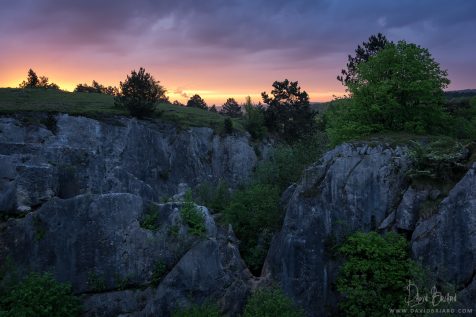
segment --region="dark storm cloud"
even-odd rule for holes
[[[430,27],[422,37],[422,41],[432,44],[440,39],[448,39],[471,34],[470,27],[476,27],[474,15],[476,2],[470,1],[292,1],[259,0],[249,1],[218,0],[152,1],[148,0],[128,1],[100,1],[96,0],[68,1],[53,0],[39,1],[18,1],[1,1],[4,9],[0,13],[2,32],[15,36],[30,36],[37,40],[53,44],[77,46],[92,44],[106,46],[115,42],[127,48],[130,43],[121,42],[122,39],[146,39],[157,45],[161,43],[179,42],[230,49],[241,49],[251,52],[266,50],[297,48],[300,57],[310,57],[340,51],[361,41],[377,31],[390,32],[407,27],[418,29],[425,25]],[[166,29],[154,29],[162,21],[169,21]],[[457,29],[468,22],[466,27]]]
[[[165,55],[181,58],[184,62],[217,63],[221,60],[234,60],[259,54],[270,57],[261,63],[297,60],[302,63],[308,60],[338,58],[344,65],[346,54],[352,53],[356,46],[373,34],[381,32],[393,40],[406,39],[428,48],[444,61],[450,62],[451,55],[456,51],[461,59],[469,61],[468,69],[475,70],[476,66],[470,54],[476,47],[473,31],[476,27],[476,1],[452,0],[398,0],[363,0],[288,0],[165,0],[161,1],[143,0],[128,1],[98,0],[64,1],[58,0],[0,0],[0,40],[6,50],[12,43],[25,42],[44,47],[52,47],[65,52],[93,48],[97,52],[106,52],[120,56],[135,51],[154,53],[161,59]]]

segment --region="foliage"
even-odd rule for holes
[[[305,316],[303,311],[299,310],[288,297],[287,298],[279,288],[264,288],[258,290],[250,296],[244,309],[243,317],[301,317]]]
[[[459,139],[463,139],[476,140],[476,97],[468,98],[470,97],[460,97],[447,100],[444,106],[445,110],[449,115],[449,125],[448,134]]]
[[[251,137],[255,140],[259,140],[266,134],[265,119],[265,111],[261,106],[261,108],[253,105],[250,103],[244,105],[245,111],[245,129],[250,133]]]
[[[413,160],[413,166],[409,173],[412,178],[421,177],[436,179],[446,182],[450,181],[456,170],[460,169],[464,170],[464,161],[467,155],[467,152],[465,148],[460,142],[448,137],[441,137],[435,141],[432,141],[425,144],[420,142],[412,142],[410,154]]]
[[[316,132],[316,133],[292,145],[283,144],[276,146],[271,155],[270,159],[259,163],[256,169],[255,178],[257,182],[268,184],[274,184],[281,192],[285,189],[292,183],[298,181],[305,167],[314,162],[317,161],[327,147],[327,139],[324,133]]]
[[[172,317],[220,317],[221,315],[219,308],[215,305],[206,303],[207,304],[193,306],[191,307],[180,309],[172,313]]]
[[[155,264],[152,272],[151,283],[155,287],[159,285],[160,282],[167,272],[167,268],[166,264],[162,261],[158,260]]]
[[[268,105],[265,114],[265,122],[267,127],[271,130],[276,132],[288,142],[293,142],[312,133],[314,126],[314,114],[309,105],[309,97],[307,93],[301,89],[297,82],[291,82],[286,79],[282,82],[276,81],[272,85],[274,89],[271,92],[271,97],[265,92],[262,93],[263,102]]]
[[[86,84],[78,84],[75,89],[74,92],[99,93],[102,94],[107,94],[113,96],[119,95],[119,90],[115,87],[110,86],[106,87],[93,80],[91,87]]]
[[[348,89],[353,98],[347,103],[334,111],[334,116],[329,116],[329,125],[327,130],[333,144],[352,138],[357,138],[372,133],[383,131],[404,131],[421,134],[439,131],[446,125],[447,117],[443,111],[443,89],[448,85],[447,72],[440,69],[439,64],[433,60],[428,50],[415,45],[401,41],[396,44],[390,44],[366,62],[357,65],[354,79],[348,83]]]
[[[208,110],[209,112],[218,113],[218,111],[216,107],[216,105],[212,105]]]
[[[341,72],[341,76],[337,76],[337,80],[347,87],[351,83],[355,81],[357,76],[357,66],[361,63],[368,61],[370,57],[374,56],[380,51],[385,48],[389,44],[391,44],[383,34],[379,33],[375,35],[370,36],[367,42],[363,42],[362,45],[358,45],[357,49],[355,51],[355,57],[348,55],[347,70],[343,69]]]
[[[145,72],[145,69],[141,67],[137,73],[134,69],[127,77],[125,81],[120,83],[120,93],[115,98],[115,103],[117,106],[126,108],[132,116],[139,117],[149,116],[153,114],[157,103],[166,101],[168,100],[165,94],[166,90],[150,74]]]
[[[23,316],[24,317],[60,317],[79,316],[81,310],[79,300],[72,294],[70,285],[57,283],[49,273],[40,274],[36,273],[30,273],[27,278],[20,283],[16,285],[0,298],[0,316],[11,317]]]
[[[20,85],[20,88],[37,88],[50,89],[54,89],[58,90],[59,88],[58,84],[53,83],[49,83],[49,79],[47,77],[43,76],[38,77],[36,73],[31,69],[29,69],[28,74],[27,80],[22,82]]]
[[[189,190],[185,195],[185,199],[182,206],[181,211],[181,216],[183,221],[188,225],[190,234],[198,236],[203,236],[205,233],[205,222],[204,224],[205,219],[202,213],[192,201],[192,194]]]
[[[231,119],[229,118],[225,118],[224,121],[224,132],[227,134],[231,134],[233,131],[233,123]]]
[[[195,94],[189,99],[186,106],[188,107],[201,109],[203,110],[207,110],[208,108],[206,102],[197,94]]]
[[[223,211],[229,203],[231,198],[231,195],[228,184],[225,181],[221,180],[216,184],[213,184],[205,182],[197,186],[194,193],[197,197],[199,204],[209,207],[213,213],[219,213]]]
[[[156,231],[159,229],[159,222],[158,224],[160,214],[157,206],[152,204],[151,203],[148,207],[146,212],[140,221],[140,226],[145,229],[149,230]]]
[[[105,290],[106,288],[106,282],[103,276],[93,271],[92,271],[88,273],[88,285],[95,291],[100,292]]]
[[[261,184],[256,184],[249,187],[237,191],[233,196],[229,205],[224,211],[224,216],[227,223],[231,223],[237,236],[241,241],[240,246],[240,250],[245,261],[254,273],[259,273],[266,254],[262,252],[268,248],[270,242],[269,233],[278,229],[281,222],[282,212],[279,208],[278,204],[279,198],[279,192],[276,186]]]
[[[241,107],[236,101],[234,98],[228,98],[226,102],[222,105],[222,108],[220,112],[221,114],[226,115],[232,117],[241,117],[242,115],[242,111]]]
[[[409,258],[408,245],[403,237],[395,233],[388,233],[382,236],[374,232],[367,233],[357,232],[349,237],[338,250],[346,259],[339,274],[337,282],[337,290],[344,296],[339,306],[345,316],[388,316],[388,308],[397,308],[404,307],[405,287],[409,280],[414,280],[423,274],[419,267]]]

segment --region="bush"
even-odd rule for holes
[[[391,233],[381,236],[374,232],[367,233],[357,232],[349,237],[346,241],[338,250],[346,259],[340,271],[337,282],[337,289],[343,296],[339,306],[345,316],[388,316],[388,309],[404,307],[405,288],[409,280],[421,280],[422,272],[414,262],[410,260],[407,241],[401,236],[395,233]]]
[[[42,274],[32,273],[24,280],[15,286],[0,298],[0,316],[10,317],[62,317],[79,316],[81,310],[79,300],[72,294],[70,285],[57,283],[49,273]]]
[[[149,230],[156,231],[159,229],[159,222],[158,224],[160,214],[157,206],[153,204],[150,204],[147,208],[147,210],[140,221],[140,226],[145,229]]]
[[[226,102],[222,105],[222,108],[220,112],[221,114],[237,118],[242,116],[242,111],[241,107],[236,101],[234,98],[228,98]]]
[[[285,296],[281,290],[277,288],[264,288],[266,289],[261,289],[252,294],[245,307],[243,317],[301,317],[305,316],[303,312],[295,307],[291,299]]]
[[[220,180],[217,184],[206,183],[206,182],[199,185],[195,188],[195,194],[198,200],[198,203],[211,209],[212,213],[219,213],[223,211],[229,204],[231,197],[231,195],[228,184],[224,181]]]
[[[186,106],[188,107],[197,108],[204,110],[207,110],[208,108],[208,107],[205,101],[197,94],[196,94],[189,99]]]
[[[255,184],[248,188],[238,190],[233,196],[229,205],[224,211],[224,216],[227,223],[231,223],[238,238],[241,240],[240,247],[241,254],[253,273],[259,273],[261,269],[268,248],[270,243],[271,233],[279,229],[282,216],[282,212],[279,208],[278,204],[279,200],[279,192],[276,186],[261,184]]]
[[[205,305],[201,305],[193,306],[188,308],[180,309],[172,313],[172,317],[219,317],[221,316],[220,311],[216,305],[208,304],[203,304]]]
[[[167,272],[167,268],[166,264],[162,261],[161,262],[160,260],[155,263],[152,273],[151,282],[152,285],[156,287],[158,286],[160,282]]]
[[[254,140],[258,140],[262,139],[266,132],[264,112],[264,109],[254,106],[248,103],[245,107],[245,129],[249,132],[251,136]]]
[[[168,99],[165,95],[166,90],[148,73],[146,73],[144,68],[140,68],[138,73],[134,69],[129,77],[129,74],[124,82],[120,82],[120,86],[121,92],[115,98],[115,104],[118,106],[127,108],[131,115],[139,118],[152,115],[154,113],[156,105],[159,101],[165,101]]]
[[[206,232],[205,227],[204,220],[205,222],[204,216],[202,213],[192,201],[192,195],[191,191],[188,191],[185,196],[185,200],[181,209],[181,215],[182,219],[189,228],[189,233],[193,235],[199,236],[203,236]]]

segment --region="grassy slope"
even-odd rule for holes
[[[21,112],[49,112],[66,113],[74,115],[82,115],[90,117],[121,115],[128,116],[127,110],[115,107],[113,97],[108,95],[91,93],[74,93],[55,90],[33,89],[0,88],[0,114],[9,114]],[[155,118],[159,117],[164,121],[173,122],[182,127],[196,126],[209,127],[216,129],[221,129],[223,125],[224,116],[199,109],[189,108],[167,104],[159,104],[157,108],[159,111]],[[236,119],[232,119],[234,123],[234,127],[239,130],[244,130],[242,120]]]

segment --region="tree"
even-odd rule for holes
[[[186,106],[188,107],[197,108],[201,109],[206,110],[208,109],[207,105],[203,99],[197,94],[195,94],[189,99]]]
[[[242,111],[241,107],[236,101],[234,98],[228,98],[226,102],[223,104],[222,109],[219,113],[232,117],[241,117],[242,115]]]
[[[166,90],[150,74],[145,72],[145,69],[141,67],[137,73],[134,69],[127,77],[125,81],[120,83],[120,87],[121,91],[119,95],[115,97],[115,104],[127,108],[132,116],[142,117],[151,115],[154,111],[157,103],[167,99],[165,95]]]
[[[266,134],[265,121],[265,111],[263,107],[254,106],[251,102],[247,102],[244,106],[245,110],[245,128],[250,134],[253,139],[258,140],[262,138]]]
[[[347,86],[351,82],[355,81],[356,71],[357,66],[361,63],[367,61],[371,56],[375,56],[378,52],[385,48],[388,44],[392,44],[392,42],[389,42],[385,36],[380,33],[370,36],[367,42],[363,42],[362,45],[358,45],[357,49],[355,51],[355,57],[348,55],[347,70],[342,69],[341,76],[337,76],[337,80],[341,82],[342,84]]]
[[[428,50],[417,45],[400,41],[395,45],[390,45],[366,62],[358,65],[354,81],[347,85],[354,101],[355,111],[361,123],[372,126],[379,130],[406,131],[420,133],[429,132],[442,125],[443,117],[443,90],[449,83],[446,71],[440,69],[439,65],[432,57]]]
[[[49,83],[49,81],[48,77],[44,76],[42,76],[38,77],[36,73],[31,69],[29,69],[28,74],[27,81],[23,81],[20,85],[20,88],[33,88],[54,89],[59,89],[58,85],[54,83]]]
[[[286,79],[282,82],[276,81],[272,85],[274,89],[271,92],[272,98],[265,92],[262,93],[263,102],[269,105],[265,113],[265,120],[267,127],[271,130],[276,132],[289,142],[293,142],[311,133],[314,127],[314,114],[310,108],[309,103],[309,96],[305,91],[301,91],[301,87],[298,86],[298,82],[291,82]]]
[[[215,104],[211,106],[208,110],[210,112],[217,113],[218,112]]]
[[[22,82],[20,85],[20,88],[34,88],[38,87],[39,81],[39,79],[36,73],[31,69],[29,69],[28,74],[27,80]]]
[[[115,96],[119,94],[117,87],[114,87],[110,86],[106,87],[94,80],[93,79],[91,87],[86,84],[78,84],[75,89],[74,92],[79,92],[96,93],[105,94],[113,96]]]

